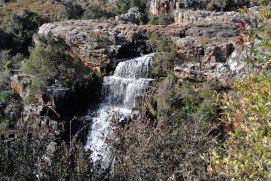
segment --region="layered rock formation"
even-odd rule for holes
[[[94,68],[101,71],[104,67],[113,66],[122,58],[130,58],[144,54],[151,52],[148,46],[147,48],[146,42],[153,33],[164,34],[172,37],[177,42],[189,42],[189,46],[180,46],[180,49],[189,49],[194,48],[196,44],[190,42],[193,41],[195,41],[204,48],[211,46],[214,42],[219,44],[219,42],[224,43],[234,42],[239,33],[235,23],[240,16],[238,13],[216,13],[204,11],[188,11],[178,15],[178,23],[165,26],[166,25],[144,25],[112,23],[105,23],[94,20],[85,20],[69,21],[46,24],[40,27],[39,34],[46,36],[60,36],[64,38],[73,52],[78,55],[87,66]]]

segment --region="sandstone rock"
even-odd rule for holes
[[[241,15],[238,13],[233,11],[231,12],[215,12],[198,10],[196,11],[192,10],[189,10],[185,11],[176,11],[174,12],[175,22],[176,23],[183,25],[196,24],[200,25],[217,24],[219,23],[224,24],[233,22],[236,20],[241,18]]]
[[[27,93],[27,88],[29,84],[30,86],[31,81],[31,77],[29,75],[21,74],[16,74],[12,76],[11,81],[12,81],[11,84],[11,88],[16,92],[23,98],[24,98]]]
[[[231,43],[225,43],[227,44],[217,45],[219,46],[208,47],[208,49],[206,51],[205,56],[203,62],[221,62],[225,63],[226,61],[233,52],[235,49],[234,45]]]
[[[118,56],[118,52],[121,47],[133,42],[135,37],[136,32],[132,31],[135,25],[131,25],[127,27],[123,26],[118,26],[117,28],[115,24],[105,23],[101,23],[97,21],[93,20],[79,20],[75,21],[69,21],[57,23],[45,24],[39,28],[39,33],[47,37],[50,36],[59,36],[63,37],[71,48],[73,52],[78,55],[84,62],[92,67],[98,67],[105,66],[109,63],[111,63],[114,57]],[[102,46],[97,45],[101,44]]]
[[[192,62],[185,63],[180,65],[176,65],[175,70],[175,76],[180,79],[182,80],[187,79],[195,81],[203,81],[215,79],[218,80],[226,86],[232,86],[231,84],[233,79],[240,79],[245,77],[246,76],[245,67],[245,57],[246,57],[244,52],[242,53],[236,51],[238,50],[236,50],[228,52],[228,57],[224,57],[224,61],[222,61],[218,58],[213,60],[211,57],[207,58],[209,54],[205,54],[205,61],[203,62],[196,61]],[[212,49],[218,49],[222,47],[228,46],[226,45],[223,45],[215,47]]]
[[[103,69],[103,67],[111,66],[117,63],[119,59],[136,57],[149,52],[150,50],[146,45],[146,40],[148,40],[152,34],[156,33],[161,34],[165,34],[176,38],[172,38],[180,45],[182,41],[187,43],[189,38],[191,47],[198,47],[198,44],[204,44],[204,41],[215,42],[215,41],[228,42],[236,38],[239,34],[238,30],[231,20],[222,23],[220,22],[211,21],[208,23],[181,25],[183,24],[159,25],[156,26],[152,25],[122,24],[104,23],[94,20],[71,20],[69,21],[52,23],[41,26],[38,32],[46,37],[51,36],[60,36],[64,38],[71,49],[86,65],[97,70]],[[97,38],[101,42],[97,42]]]

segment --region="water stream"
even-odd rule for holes
[[[103,168],[109,167],[110,161],[110,149],[105,141],[109,137],[113,129],[112,120],[116,115],[120,120],[130,117],[132,113],[132,109],[134,108],[136,103],[137,97],[143,97],[146,95],[146,91],[151,81],[151,67],[153,56],[153,54],[149,54],[141,57],[132,59],[124,62],[119,63],[117,67],[113,76],[108,76],[104,77],[103,84],[102,95],[103,93],[103,100],[96,111],[95,111],[93,116],[86,145],[86,149],[91,149],[93,153],[91,156],[94,163],[99,162]]]

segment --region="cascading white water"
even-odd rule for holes
[[[91,156],[94,163],[98,161],[102,164],[101,167],[106,168],[109,166],[110,160],[110,149],[107,144],[106,140],[112,131],[113,128],[111,122],[116,114],[119,118],[127,118],[131,116],[132,110],[135,106],[137,97],[145,95],[147,87],[152,80],[150,70],[153,58],[153,54],[149,54],[144,56],[119,63],[117,67],[113,76],[104,77],[103,84],[103,94],[104,98],[103,103],[101,103],[92,120],[91,127],[89,131],[88,140],[86,145],[86,149],[91,149],[93,153]]]

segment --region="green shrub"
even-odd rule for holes
[[[74,0],[66,0],[61,4],[59,13],[58,18],[59,20],[64,21],[62,20],[76,19],[80,19],[82,17],[83,13],[84,12],[82,7]]]
[[[174,19],[169,15],[165,15],[161,17],[151,16],[150,19],[150,23],[154,25],[168,25],[174,23]]]
[[[14,14],[11,15],[11,33],[15,35],[14,43],[14,47],[11,48],[17,53],[18,52],[23,53],[27,55],[28,53],[28,47],[33,44],[32,43],[32,37],[38,30],[39,26],[41,26],[45,21],[40,16],[33,12],[26,10],[24,10],[21,16]]]
[[[256,1],[250,0],[211,0],[208,4],[207,8],[208,10],[217,11],[226,11],[235,10],[239,8],[239,9],[245,6],[249,7],[250,6],[254,4],[255,6],[256,2],[259,3],[261,2],[259,1],[265,1],[263,0]]]
[[[40,46],[34,49],[30,55],[29,59],[23,61],[23,71],[29,75],[33,76],[33,80],[30,88],[34,95],[43,88],[54,84],[59,81],[61,82],[61,86],[72,88],[79,82],[87,85],[92,80],[93,72],[89,69],[85,67],[82,61],[75,57],[70,54],[67,46],[64,40],[60,38],[54,37],[47,40],[42,37],[38,37],[40,44]]]
[[[118,0],[115,9],[112,11],[116,12],[113,14],[123,14],[127,13],[130,8],[134,7],[138,8],[138,9],[141,14],[141,18],[140,22],[143,24],[145,24],[149,21],[148,18],[148,1],[146,0]]]
[[[175,62],[178,58],[177,53],[177,49],[175,44],[171,39],[171,38],[164,35],[161,35],[153,34],[147,43],[150,48],[154,49],[156,53],[155,54],[153,62],[152,71],[153,75],[156,76],[160,77],[163,76],[167,76],[168,71],[169,72],[172,72],[174,68],[174,64]]]
[[[17,15],[13,13],[10,13],[10,23],[6,26],[4,30],[0,30],[0,50],[11,50],[11,54],[21,53],[25,55],[29,55],[28,48],[28,47],[32,45],[32,38],[33,34],[37,32],[38,28],[45,22],[45,20],[35,13],[27,10],[24,10],[22,14],[21,15]]]
[[[271,78],[269,73],[269,77],[263,76],[257,76],[237,84],[235,90],[237,94],[233,96],[225,95],[224,100],[224,112],[225,116],[223,120],[233,127],[228,134],[228,138],[221,148],[219,147],[210,151],[212,157],[208,158],[211,164],[209,170],[210,174],[214,174],[221,175],[227,178],[233,179],[250,179],[255,180],[259,179],[263,180],[270,179],[271,157],[270,147],[271,145],[271,124],[270,120],[271,114],[270,109],[271,111]]]
[[[17,54],[13,56],[11,55],[10,51],[9,51],[4,50],[0,51],[0,71],[4,71],[19,70],[21,66],[21,62],[23,59],[24,58],[22,54]]]
[[[258,21],[247,21],[247,25],[244,21],[241,24],[241,35],[239,43],[245,50],[250,52],[247,57],[248,77],[235,84],[235,91],[230,94],[225,94],[222,102],[223,116],[222,121],[224,122],[228,136],[222,146],[211,149],[209,155],[205,155],[206,160],[209,161],[210,165],[208,170],[211,175],[216,175],[223,176],[228,179],[245,180],[270,180],[271,176],[271,154],[270,150],[271,142],[271,96],[270,53],[270,43],[271,37],[269,25],[262,27]],[[270,21],[270,7],[263,7],[264,12],[260,22],[266,22]]]

